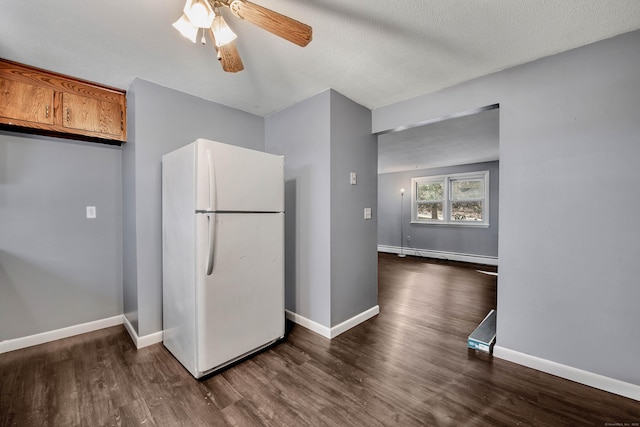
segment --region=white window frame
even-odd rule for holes
[[[489,171],[479,171],[474,172],[418,177],[411,178],[411,224],[417,224],[440,225],[470,227],[489,227]],[[450,219],[451,215],[451,181],[462,179],[478,179],[483,180],[484,186],[484,198],[482,199],[483,211],[483,221],[476,221],[454,220]],[[443,182],[443,220],[435,219],[418,219],[417,214],[418,201],[417,198],[417,191],[418,185],[428,183],[435,183],[437,182]]]

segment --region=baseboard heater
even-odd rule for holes
[[[468,338],[468,347],[473,349],[491,353],[496,340],[496,319],[497,315],[495,310],[491,310],[484,319]]]

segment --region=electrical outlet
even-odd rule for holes
[[[408,234],[407,238],[407,242],[410,242],[411,238]]]
[[[96,217],[96,207],[94,206],[87,206],[86,209],[86,218],[91,219],[97,218]]]

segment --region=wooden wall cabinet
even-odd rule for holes
[[[0,59],[0,126],[6,129],[78,139],[119,145],[126,141],[126,92],[51,72]]]

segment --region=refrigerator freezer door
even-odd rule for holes
[[[233,214],[218,214],[197,214],[197,252],[196,323],[198,348],[197,353],[197,371],[204,372],[219,367],[272,341],[284,336],[284,241],[283,237],[284,213],[260,214],[249,213]],[[209,232],[210,220],[215,222],[213,270],[207,275],[209,248]]]
[[[254,212],[284,212],[284,162],[283,157],[267,153],[212,141],[201,139],[196,140],[197,181],[196,210],[201,211]]]

